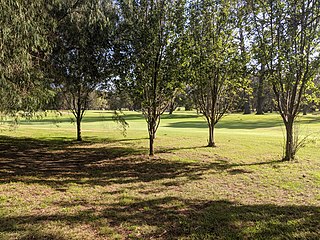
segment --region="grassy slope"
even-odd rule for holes
[[[0,239],[147,239],[151,238],[158,239],[247,239],[320,239],[320,141],[314,141],[298,153],[298,161],[291,163],[279,162],[282,154],[283,132],[279,116],[273,114],[260,116],[235,114],[225,117],[217,127],[216,134],[217,148],[211,149],[205,148],[207,133],[206,123],[193,112],[177,112],[172,116],[164,115],[156,140],[156,157],[152,160],[146,155],[148,143],[145,120],[137,113],[125,113],[130,126],[126,138],[122,137],[119,131],[115,131],[116,125],[112,122],[110,113],[95,111],[87,112],[83,125],[83,136],[86,142],[79,144],[74,142],[75,126],[70,123],[70,114],[64,113],[62,117],[56,118],[52,115],[42,119],[24,122],[14,131],[3,131],[0,137]],[[320,129],[320,115],[309,115],[300,119],[302,133],[312,133],[317,136]]]

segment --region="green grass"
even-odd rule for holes
[[[130,125],[125,138],[112,120],[112,112],[98,111],[89,111],[83,121],[83,143],[75,142],[75,125],[70,122],[71,115],[65,111],[59,118],[53,112],[44,118],[21,122],[17,128],[11,128],[5,123],[1,125],[0,140],[0,239],[180,239],[320,239],[320,143],[318,139],[320,128],[320,114],[301,116],[299,122],[301,135],[312,133],[310,143],[298,153],[297,160],[293,162],[282,162],[283,129],[280,117],[274,113],[261,116],[236,114],[226,116],[218,125],[216,131],[217,148],[206,148],[207,128],[204,119],[193,112],[175,112],[172,116],[164,114],[156,139],[156,157],[148,158],[148,141],[145,121],[139,112],[126,112],[126,118]]]

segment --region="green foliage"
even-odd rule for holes
[[[53,77],[55,77],[55,88],[63,93],[67,103],[67,108],[71,110],[77,122],[78,132],[78,136],[80,133],[80,123],[85,112],[89,108],[90,102],[90,95],[105,81],[112,75],[112,37],[114,33],[115,25],[117,18],[112,1],[102,1],[93,0],[80,2],[76,5],[69,6],[65,1],[63,5],[56,5],[54,10],[56,18],[60,19],[55,34],[55,44],[51,58]],[[60,12],[67,12],[68,14],[61,16]]]
[[[49,39],[52,28],[54,28],[54,22],[49,18],[48,11],[48,7],[51,1],[46,1],[0,0],[0,27],[1,25],[0,34],[0,111],[6,113],[13,113],[20,110],[30,112],[38,109],[44,105],[52,95],[48,83],[42,70],[44,62],[51,49]]]
[[[293,160],[296,146],[294,146],[293,126],[295,119],[298,115],[303,97],[308,93],[306,90],[311,87],[313,81],[318,73],[320,61],[319,53],[320,25],[320,2],[315,0],[307,1],[302,0],[300,1],[287,0],[285,1],[276,0],[265,2],[251,2],[251,7],[253,19],[253,23],[255,27],[255,38],[257,41],[257,56],[262,59],[268,71],[267,77],[272,84],[279,110],[286,128],[286,147],[284,160]]]
[[[119,129],[120,129],[123,136],[126,136],[127,134],[127,129],[129,126],[128,122],[125,119],[125,115],[121,111],[119,112],[115,110],[113,116],[112,115],[112,120],[118,124]]]
[[[151,140],[153,141],[156,132],[160,122],[160,116],[164,112],[173,96],[176,88],[180,86],[179,77],[179,70],[181,65],[180,50],[181,43],[179,37],[183,29],[184,19],[184,8],[185,2],[182,0],[176,1],[172,0],[168,1],[163,0],[155,1],[151,0],[145,1],[125,0],[127,1],[119,1],[121,9],[122,26],[125,32],[122,37],[122,50],[118,50],[119,59],[124,69],[120,80],[125,80],[124,84],[131,89],[131,96],[141,102],[141,107],[146,119]]]
[[[244,51],[239,56],[238,52],[242,50],[242,46],[237,39],[238,32],[241,32],[241,28],[238,28],[237,23],[238,19],[234,16],[235,12],[236,6],[234,1],[229,1],[217,2],[209,0],[210,1],[197,1],[190,3],[189,8],[188,31],[187,58],[189,62],[189,75],[190,83],[196,104],[201,113],[207,118],[209,129],[213,131],[214,126],[220,119],[230,108],[238,90],[246,84],[246,71],[245,66],[247,59]],[[213,134],[210,130],[209,145],[213,143]]]
[[[240,63],[242,59],[238,54],[240,47],[236,40],[237,31],[235,22],[231,13],[232,9],[229,2],[217,4],[213,1],[201,1],[201,3],[195,4],[190,6],[190,20],[189,24],[190,38],[189,48],[190,64],[190,79],[198,106],[202,112],[207,112],[207,108],[212,105],[217,105],[214,107],[221,107],[221,109],[217,109],[218,114],[226,111],[228,107],[222,103],[230,103],[235,93],[235,90],[241,87],[241,80],[246,80],[242,75],[243,64]]]

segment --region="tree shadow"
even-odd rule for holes
[[[250,120],[245,120],[241,119],[237,120],[228,120],[224,119],[217,124],[216,127],[217,129],[221,128],[232,129],[248,129],[248,130],[252,129],[269,128],[282,126],[283,124],[282,120],[280,118],[278,119],[270,119],[263,121],[261,121],[262,119],[259,119],[260,121]],[[178,128],[208,128],[207,122],[203,119],[201,120],[189,121],[173,122],[169,123],[165,126],[163,127]],[[300,118],[296,121],[297,125],[298,123],[305,124],[318,124],[319,122],[319,116],[315,115],[308,115]]]
[[[218,156],[210,162],[189,162],[171,161],[158,157],[151,159],[144,154],[144,150],[131,148],[127,146],[118,145],[114,146],[112,141],[106,141],[99,145],[99,140],[88,141],[80,144],[73,141],[65,141],[59,138],[43,141],[27,138],[20,138],[0,137],[0,183],[22,182],[28,184],[33,183],[47,185],[58,191],[65,191],[68,184],[73,183],[91,186],[111,186],[115,184],[122,187],[108,188],[106,194],[113,194],[116,198],[109,203],[89,201],[81,199],[75,200],[61,200],[51,203],[56,207],[60,208],[80,206],[76,212],[60,212],[36,214],[24,214],[20,212],[18,216],[0,214],[0,239],[1,233],[10,234],[19,234],[20,239],[71,239],[56,232],[51,232],[40,228],[55,222],[67,226],[80,225],[89,225],[93,228],[100,226],[102,221],[107,221],[110,226],[124,236],[133,233],[132,226],[148,226],[147,230],[139,230],[136,234],[136,239],[176,239],[183,238],[206,239],[318,239],[320,235],[320,208],[315,206],[244,205],[228,201],[209,201],[201,199],[197,199],[196,192],[193,198],[159,195],[163,190],[201,179],[207,173],[214,174],[223,171],[230,175],[250,173],[247,169],[241,167],[269,164],[278,164],[282,161],[259,162],[253,163],[233,163]],[[136,196],[122,194],[121,189],[130,190],[130,187],[135,188]],[[145,189],[142,185],[156,180],[157,184]]]
[[[125,221],[133,225],[149,224],[157,227],[158,231],[149,235],[143,236],[146,238],[161,236],[165,239],[174,239],[191,236],[196,239],[273,239],[278,237],[282,238],[291,239],[295,237],[306,239],[315,239],[320,236],[320,208],[312,206],[279,206],[271,204],[269,205],[241,205],[237,203],[226,201],[187,200],[175,197],[166,197],[157,199],[137,201],[123,208],[117,204],[107,208],[103,216],[109,219],[113,219],[115,225]],[[111,213],[118,213],[115,215]]]
[[[95,138],[81,143],[69,140],[65,141],[59,138],[55,138],[48,140],[38,140],[30,138],[18,138],[6,137],[0,136],[0,183],[7,182],[21,181],[25,183],[33,183],[46,184],[61,189],[64,185],[72,183],[96,185],[121,184],[148,182],[160,180],[166,180],[173,185],[177,185],[182,184],[187,181],[198,180],[206,173],[211,172],[212,174],[224,171],[232,175],[250,173],[247,169],[241,168],[254,165],[275,164],[281,163],[281,161],[274,161],[251,163],[233,163],[215,154],[209,161],[191,161],[193,162],[167,160],[161,157],[157,157],[150,159],[145,153],[145,149],[138,149],[130,147],[126,143],[119,145],[112,145],[118,140],[103,140],[102,142]],[[169,148],[158,152],[161,153],[166,153],[182,149],[180,148]],[[126,141],[136,140],[134,139],[128,139]],[[119,144],[123,141],[119,139]],[[191,149],[187,147],[185,149]]]
[[[251,129],[268,128],[277,127],[282,125],[282,124],[281,120],[277,121],[278,120],[269,120],[267,121],[262,122],[244,121],[223,121],[219,122],[216,126],[217,129],[221,128],[234,129]],[[190,121],[176,122],[170,123],[163,127],[178,128],[204,128],[204,129],[208,128],[208,126],[205,120],[201,121],[196,120],[198,121]]]
[[[189,200],[177,197],[169,197],[156,198],[145,200],[137,198],[131,203],[124,205],[121,201],[108,205],[98,206],[94,206],[94,203],[90,203],[91,209],[80,211],[75,214],[30,215],[24,215],[17,217],[0,217],[0,231],[9,233],[23,231],[26,225],[37,226],[53,222],[58,222],[62,224],[74,224],[78,223],[95,225],[103,220],[107,220],[108,224],[115,229],[124,234],[130,234],[134,237],[134,230],[132,230],[132,226],[138,227],[149,226],[152,230],[144,232],[139,231],[139,235],[138,239],[198,239],[319,239],[320,233],[320,208],[315,206],[296,206],[292,205],[284,206],[280,206],[272,204],[254,205],[243,205],[236,202],[232,202],[224,200],[218,201],[207,201],[199,199]],[[44,232],[37,238],[37,232],[29,239],[49,239]],[[65,206],[65,202],[62,201],[55,204]],[[101,210],[96,211],[96,207]]]
[[[168,160],[164,158],[158,157],[150,159],[145,153],[145,149],[136,149],[124,144],[112,145],[116,140],[112,141],[104,140],[101,145],[98,139],[94,139],[80,143],[73,141],[64,141],[59,138],[55,138],[48,140],[38,140],[30,138],[22,138],[0,137],[0,183],[20,181],[26,183],[46,184],[57,189],[63,189],[64,186],[71,183],[95,185],[124,184],[138,183],[165,180],[169,182],[173,185],[178,185],[190,181],[201,179],[204,174],[208,172],[220,172],[241,165],[234,165],[226,161],[214,160],[206,162],[188,162]],[[246,172],[239,170],[231,172],[229,174],[240,174]]]
[[[29,119],[23,119],[19,121],[20,126],[21,125],[44,124],[53,124],[68,123],[72,123],[74,122],[74,118],[72,114],[70,112],[70,115],[61,117],[60,116],[52,117],[41,117]],[[82,122],[82,123],[107,122],[112,122],[114,121],[113,116],[113,112],[111,111],[95,111],[95,113],[100,115],[92,116],[88,116],[84,115]],[[164,114],[160,117],[163,119],[180,119],[197,118],[198,116],[194,114]],[[124,114],[122,117],[127,121],[141,120],[145,119],[142,113],[138,112],[136,113]]]

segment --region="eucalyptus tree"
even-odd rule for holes
[[[45,77],[43,70],[43,64],[51,50],[50,43],[50,33],[55,24],[50,17],[48,11],[51,1],[46,1],[42,0],[36,1],[12,0],[0,0],[0,111],[7,114],[14,113],[18,111],[33,112],[42,107],[48,100],[50,96],[52,96],[48,82]]]
[[[198,0],[200,1],[193,1],[189,6],[188,32],[189,36],[189,53],[188,51],[190,68],[189,72],[190,84],[193,90],[194,99],[199,110],[204,116],[207,122],[209,131],[208,147],[212,147],[216,146],[214,135],[215,126],[219,121],[228,111],[231,106],[235,96],[236,89],[242,87],[241,82],[243,78],[242,70],[243,72],[242,56],[245,54],[238,54],[242,49],[238,36],[240,31],[237,25],[237,18],[235,12],[235,1]]]
[[[78,1],[74,4],[70,5],[69,1],[63,1],[55,6],[56,17],[59,21],[55,35],[55,45],[51,57],[51,61],[53,73],[56,79],[55,84],[55,89],[61,91],[64,95],[68,106],[75,118],[77,130],[77,140],[82,141],[81,130],[81,122],[85,112],[89,108],[90,94],[99,88],[99,86],[109,78],[111,78],[113,65],[112,64],[112,41],[114,34],[117,15],[112,1],[86,0],[88,1]]]
[[[308,86],[313,80],[319,68],[320,18],[320,2],[317,0],[270,0],[266,1],[251,1],[252,16],[256,34],[256,38],[260,51],[260,55],[264,60],[268,79],[271,83],[276,97],[279,112],[285,125],[286,135],[286,140],[283,160],[290,160],[294,159],[298,145],[298,137],[294,132],[294,123],[299,113],[302,100]]]
[[[125,67],[123,69],[121,80],[125,80],[125,84],[130,88],[130,92],[134,99],[138,99],[141,103],[141,108],[147,122],[149,138],[149,156],[154,155],[154,141],[160,122],[160,118],[168,106],[176,89],[180,85],[179,78],[179,70],[181,66],[182,57],[180,57],[181,43],[180,35],[184,29],[184,14],[185,0],[118,0],[121,7],[121,13],[122,25],[124,29],[122,32],[122,41],[123,47],[119,54]]]

